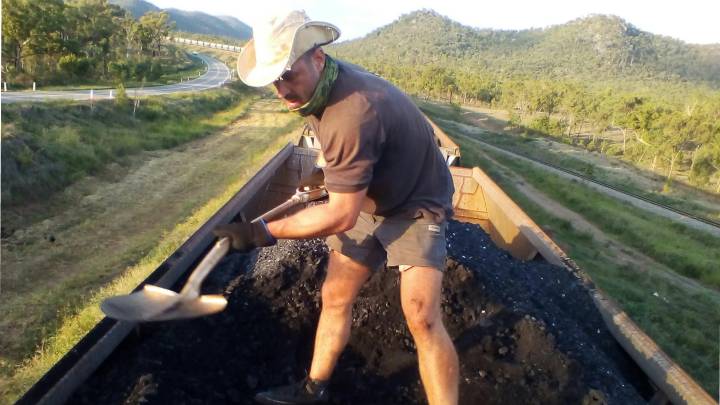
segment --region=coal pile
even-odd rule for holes
[[[462,404],[621,404],[646,403],[640,393],[647,394],[646,379],[609,334],[584,287],[573,273],[539,260],[522,263],[495,247],[479,226],[451,221],[448,232],[449,255],[443,289],[444,322],[458,350],[461,368],[460,398]],[[137,403],[227,403],[250,404],[256,391],[302,379],[309,365],[320,304],[319,292],[327,262],[327,248],[321,240],[285,241],[252,255],[230,254],[211,275],[203,286],[204,293],[224,293],[229,301],[228,308],[220,314],[189,321],[174,321],[141,325],[72,397],[70,403],[104,404]],[[426,404],[418,373],[415,347],[400,308],[398,271],[388,268],[374,275],[362,290],[353,312],[353,330],[350,343],[341,357],[331,383],[331,404]]]

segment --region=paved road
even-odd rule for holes
[[[522,160],[543,169],[565,178],[572,179],[603,193],[609,195],[643,209],[664,217],[684,224],[688,226],[711,234],[720,238],[720,228],[673,211],[647,201],[611,188],[577,175],[563,171],[549,165],[528,158],[524,156],[495,146],[473,137],[462,135],[465,138],[479,144],[483,147],[514,158]]]
[[[197,56],[203,60],[208,67],[207,71],[201,76],[193,80],[176,84],[143,88],[126,89],[128,96],[153,96],[184,92],[193,92],[206,90],[219,87],[231,78],[230,70],[225,64],[207,55],[199,54]],[[40,102],[56,100],[91,100],[91,90],[67,90],[65,91],[24,91],[2,92],[0,101],[4,103],[23,102]],[[115,94],[116,90],[104,89],[102,90],[94,90],[92,96],[95,100],[110,99],[111,91]]]

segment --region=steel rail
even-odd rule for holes
[[[624,194],[644,201],[661,208],[665,209],[694,220],[702,222],[720,229],[720,223],[688,212],[659,202],[639,194],[618,187],[582,174],[566,168],[561,167],[549,162],[545,162],[535,158],[524,156],[527,158],[536,162],[537,163],[545,165],[572,175],[582,179],[602,186]]]

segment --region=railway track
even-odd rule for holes
[[[527,161],[539,166],[546,168],[566,176],[577,179],[596,188],[610,195],[618,197],[635,205],[641,208],[654,208],[653,211],[670,219],[678,220],[691,226],[694,228],[708,232],[720,237],[720,223],[656,201],[646,197],[593,178],[575,171],[564,168],[549,162],[516,153],[470,136],[462,135],[464,138],[471,140],[500,153]]]

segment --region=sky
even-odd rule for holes
[[[641,30],[699,44],[720,43],[720,0],[601,0],[497,0],[493,1],[471,0],[351,0],[265,0],[261,1],[223,0],[148,0],[161,8],[174,8],[191,11],[201,11],[214,15],[231,15],[252,26],[256,21],[261,21],[278,10],[289,9],[304,9],[312,19],[333,23],[341,29],[341,40],[355,39],[397,19],[400,15],[424,8],[432,9],[465,25],[478,28],[517,29],[539,28],[565,23],[571,20],[593,14],[612,14],[621,17]]]

